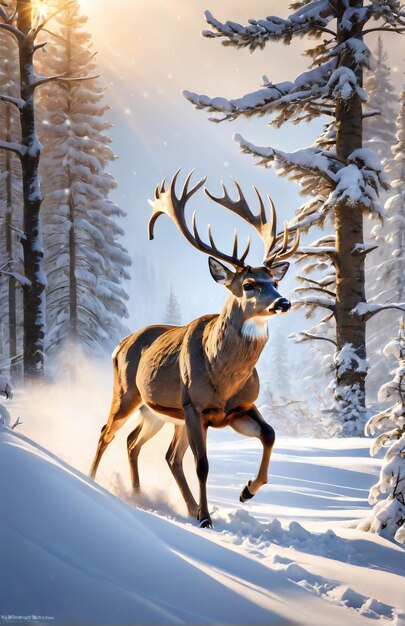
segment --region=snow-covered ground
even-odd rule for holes
[[[0,432],[0,545],[3,576],[0,588],[0,622],[8,616],[31,616],[31,622],[66,624],[211,624],[339,625],[405,624],[404,555],[401,547],[380,537],[354,529],[355,521],[368,513],[367,495],[370,485],[375,481],[380,461],[369,457],[369,441],[356,439],[321,440],[278,438],[271,465],[270,480],[253,501],[241,506],[238,499],[241,486],[256,472],[260,455],[259,444],[226,430],[215,432],[209,439],[209,499],[213,509],[214,530],[201,529],[178,512],[168,496],[163,502],[164,485],[141,500],[152,511],[133,506],[125,480],[116,476],[109,484],[129,502],[122,500],[25,436],[24,425],[13,431],[3,428]],[[154,451],[151,445],[145,453],[144,473],[149,474]],[[70,453],[59,437],[49,446]],[[107,482],[108,465],[107,452],[101,479]],[[116,449],[125,458],[123,437]],[[124,463],[119,472],[127,472]],[[158,443],[155,453],[163,447]]]

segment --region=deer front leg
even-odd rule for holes
[[[232,428],[241,434],[251,437],[255,437],[259,438],[263,446],[263,450],[262,457],[258,473],[255,479],[249,481],[240,494],[240,501],[244,502],[252,498],[268,480],[268,468],[273,447],[275,440],[275,434],[274,430],[263,418],[255,406],[248,411],[243,415],[236,417],[231,423]]]
[[[196,470],[199,483],[199,505],[197,518],[200,522],[200,527],[205,527],[212,528],[212,522],[209,514],[206,490],[206,485],[209,469],[209,465],[206,450],[206,439],[207,427],[202,422],[200,415],[192,405],[189,404],[183,407],[184,412],[188,438],[194,457],[196,466]]]

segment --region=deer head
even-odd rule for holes
[[[165,188],[165,180],[155,189],[155,199],[150,202],[153,210],[149,225],[149,239],[154,239],[154,226],[158,217],[163,214],[168,215],[189,243],[199,250],[209,255],[209,269],[215,281],[225,286],[236,298],[245,318],[264,323],[271,315],[288,312],[292,304],[277,291],[278,284],[289,268],[289,263],[285,260],[295,253],[299,245],[299,230],[296,230],[293,245],[289,247],[290,232],[285,222],[283,234],[277,236],[277,221],[275,207],[269,195],[270,219],[267,217],[263,200],[258,190],[254,187],[259,203],[259,214],[255,215],[251,210],[238,183],[233,181],[237,191],[237,200],[232,200],[223,184],[223,197],[215,197],[207,189],[203,189],[210,199],[235,213],[255,228],[264,243],[265,252],[262,266],[250,267],[245,261],[250,248],[250,239],[241,255],[238,254],[238,237],[235,230],[233,250],[231,256],[219,250],[214,241],[210,226],[208,226],[208,234],[209,244],[203,241],[197,230],[195,212],[193,213],[191,231],[187,224],[185,216],[186,202],[205,184],[206,178],[201,179],[195,186],[189,189],[190,180],[193,172],[188,175],[180,195],[176,195],[175,185],[180,169],[174,176],[167,190]],[[233,270],[226,266],[223,262],[233,266]]]

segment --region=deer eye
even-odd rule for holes
[[[251,294],[253,293],[255,289],[253,284],[249,283],[245,283],[244,285],[243,283],[243,289],[247,294]]]

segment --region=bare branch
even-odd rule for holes
[[[296,293],[304,293],[308,291],[317,291],[325,294],[334,298],[336,298],[336,293],[333,292],[327,289],[320,286],[318,287],[310,286],[305,287],[295,288]]]
[[[23,423],[20,419],[20,417],[18,417],[14,424],[11,427],[12,431],[13,430],[20,425],[24,424]]]
[[[40,86],[47,83],[55,81],[60,82],[76,82],[96,79],[99,78],[99,75],[96,75],[84,77],[67,77],[64,75],[56,75],[48,77],[35,77],[35,78],[32,84],[32,88],[35,89]]]
[[[381,111],[371,111],[373,112],[364,113],[362,114],[362,118],[364,119],[376,116],[381,115]]]
[[[326,336],[313,334],[307,331],[301,331],[290,336],[293,338],[295,337],[297,338],[297,342],[309,340],[320,340],[325,341],[331,343],[335,346],[337,346],[337,342],[331,338]]]
[[[43,42],[39,44],[36,44],[33,49],[34,49],[34,53],[35,52],[40,49],[45,47],[46,46],[48,42],[46,41]]]
[[[398,34],[402,34],[405,30],[405,28],[394,28],[380,27],[377,27],[368,29],[362,31],[362,35],[366,35],[373,32],[384,32],[382,31],[389,32],[393,32]]]

